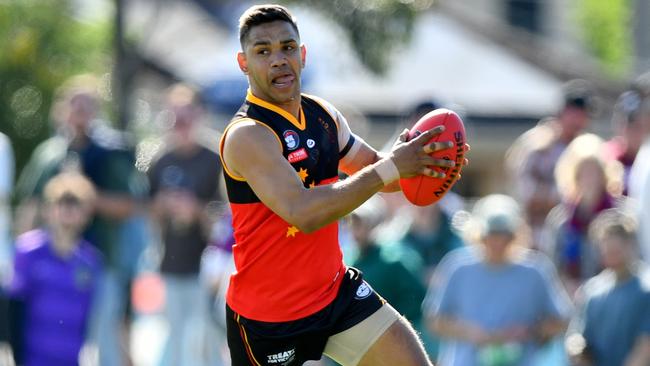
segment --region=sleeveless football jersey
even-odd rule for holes
[[[235,241],[233,249],[236,271],[232,274],[226,298],[228,305],[243,317],[259,321],[280,322],[296,320],[310,315],[324,308],[335,298],[345,269],[338,241],[338,223],[333,223],[309,234],[302,232],[276,214],[263,203],[244,179],[233,174],[224,163],[224,173],[229,202],[231,207]],[[339,114],[333,116],[322,100],[303,95],[299,119],[275,105],[257,98],[249,91],[247,99],[224,132],[221,143],[222,151],[224,139],[230,127],[240,121],[251,120],[267,128],[275,135],[285,157],[294,168],[306,188],[338,181],[338,161],[349,151],[355,140],[352,134],[346,134],[346,146],[340,147]],[[343,128],[349,131],[347,122]]]

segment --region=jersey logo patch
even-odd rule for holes
[[[308,155],[307,151],[303,148],[300,149],[295,151],[289,154],[288,154],[287,158],[290,163],[294,163],[307,159],[309,155]]]
[[[315,145],[315,141],[312,139],[307,139],[306,143],[308,148],[313,148]]]
[[[290,130],[288,130],[283,133],[283,137],[286,144],[286,146],[289,150],[293,150],[297,148],[299,144],[299,136],[296,131]]]
[[[290,350],[278,353],[277,354],[267,355],[267,360],[268,364],[281,364],[283,365],[288,364],[294,359],[295,355],[295,349],[290,349]]]
[[[370,286],[364,281],[358,287],[356,292],[355,299],[361,300],[366,298],[372,294],[372,290]]]

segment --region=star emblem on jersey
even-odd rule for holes
[[[286,130],[288,131],[284,131],[283,136],[287,149],[292,150],[296,149],[299,145],[300,140],[299,137],[298,133],[292,130]]]
[[[300,230],[295,226],[291,226],[287,228],[286,237],[295,237],[295,236]]]
[[[315,184],[317,183],[313,182],[309,184],[309,188],[313,188],[317,185]]]
[[[309,175],[307,170],[303,168],[300,168],[298,172],[297,172],[302,182],[305,182],[308,176]]]

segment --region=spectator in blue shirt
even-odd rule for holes
[[[601,213],[590,226],[590,237],[593,242],[597,243],[605,269],[579,289],[577,297],[581,310],[573,321],[567,343],[568,350],[577,365],[610,366],[650,365],[650,272],[638,262],[638,251],[636,239],[636,223],[633,218],[620,209],[609,209]]]
[[[542,255],[516,244],[517,235],[523,225],[523,216],[518,205],[512,198],[501,195],[492,195],[478,201],[473,209],[472,220],[476,225],[480,243],[472,247],[458,249],[448,254],[437,268],[424,307],[429,316],[431,329],[442,339],[437,365],[448,366],[480,365],[484,366],[507,365],[531,365],[540,346],[564,331],[571,311],[568,297],[561,287],[554,268],[550,261]]]

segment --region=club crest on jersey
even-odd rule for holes
[[[295,151],[288,154],[287,159],[290,163],[294,163],[307,159],[309,155],[308,155],[307,151],[303,148],[300,149]]]
[[[290,130],[288,130],[283,133],[283,136],[286,146],[289,150],[293,150],[297,148],[299,144],[300,140],[299,141],[299,136],[296,131]]]
[[[372,294],[372,289],[364,280],[359,286],[356,291],[355,299],[359,299],[358,300],[366,298]]]
[[[315,141],[312,139],[307,139],[306,142],[308,148],[313,148],[315,145]]]

